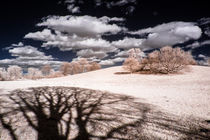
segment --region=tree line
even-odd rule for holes
[[[80,58],[79,60],[70,62],[63,62],[60,66],[59,70],[55,71],[50,65],[45,65],[41,67],[41,69],[33,67],[29,67],[27,70],[27,73],[23,74],[23,70],[20,66],[14,65],[10,66],[6,69],[7,68],[0,68],[0,81],[6,81],[22,79],[31,79],[36,80],[34,79],[48,78],[52,78],[59,77],[63,76],[76,74],[85,72],[97,70],[101,68],[100,64],[99,64],[96,62],[91,62],[84,58]]]

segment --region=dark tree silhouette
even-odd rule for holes
[[[162,134],[166,139],[169,136],[176,139],[180,137],[184,139],[192,138],[197,139],[206,139],[210,138],[209,131],[203,124],[198,126],[197,122],[190,120],[182,120],[176,116],[160,112],[152,106],[148,104],[137,102],[135,98],[128,96],[114,94],[98,91],[79,88],[55,87],[41,87],[37,88],[32,88],[25,90],[17,90],[7,95],[0,95],[0,136],[4,139],[11,139],[16,140],[20,139],[57,140],[80,140],[99,139],[103,140],[112,139],[128,140],[141,139],[161,139]],[[156,134],[161,134],[160,136]]]

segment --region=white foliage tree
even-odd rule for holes
[[[43,77],[42,73],[38,68],[34,68],[30,67],[32,68],[28,68],[28,72],[27,77],[30,79],[38,79]]]
[[[9,66],[7,70],[7,74],[8,80],[15,80],[23,78],[22,77],[23,72],[22,74],[22,68],[18,66],[14,65],[15,66]]]
[[[7,80],[7,72],[5,68],[0,68],[0,81],[4,81]]]

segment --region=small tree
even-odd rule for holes
[[[96,62],[91,62],[87,65],[86,66],[86,70],[88,71],[92,71],[96,70],[101,69],[101,65]]]
[[[22,78],[22,68],[18,66],[14,65],[15,66],[9,66],[7,70],[8,80],[16,80]]]
[[[72,73],[72,65],[70,63],[66,62],[62,63],[60,67],[60,71],[63,75],[67,75]]]
[[[89,63],[87,59],[85,58],[80,58],[78,61],[79,65],[81,66],[81,70],[82,72],[86,72],[87,71],[86,67]]]
[[[50,75],[51,70],[51,66],[49,65],[44,65],[41,70],[43,75],[46,76]]]
[[[84,72],[83,71],[83,67],[80,65],[81,64],[75,61],[73,61],[72,63],[71,61],[72,70],[72,74],[76,74]]]
[[[7,70],[6,72],[5,68],[0,68],[0,81],[3,81],[7,80]]]
[[[139,48],[133,48],[129,50],[128,49],[129,57],[130,58],[134,58],[138,60],[139,61],[141,61],[144,55],[144,51],[143,53]]]
[[[210,66],[210,56],[207,61],[208,66]]]
[[[136,58],[130,57],[126,59],[123,64],[123,68],[126,70],[130,71],[131,73],[135,72],[139,70],[139,65],[140,67],[139,62]]]
[[[39,79],[43,77],[42,73],[38,68],[34,68],[30,67],[32,68],[28,68],[27,78],[32,79]]]

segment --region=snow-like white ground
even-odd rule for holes
[[[113,73],[125,71],[120,66],[118,67],[113,67],[96,71],[63,77],[51,79],[32,80],[12,81],[0,81],[0,93],[3,94],[9,91],[20,88],[36,87],[47,86],[55,86],[78,87],[92,89],[110,91],[108,92],[124,94],[134,96],[140,98],[141,101],[152,104],[156,106],[161,110],[185,117],[196,117],[210,120],[210,67],[195,66],[191,66],[190,70],[186,71],[181,74],[163,75],[157,75],[135,74],[127,74],[117,75]]]

